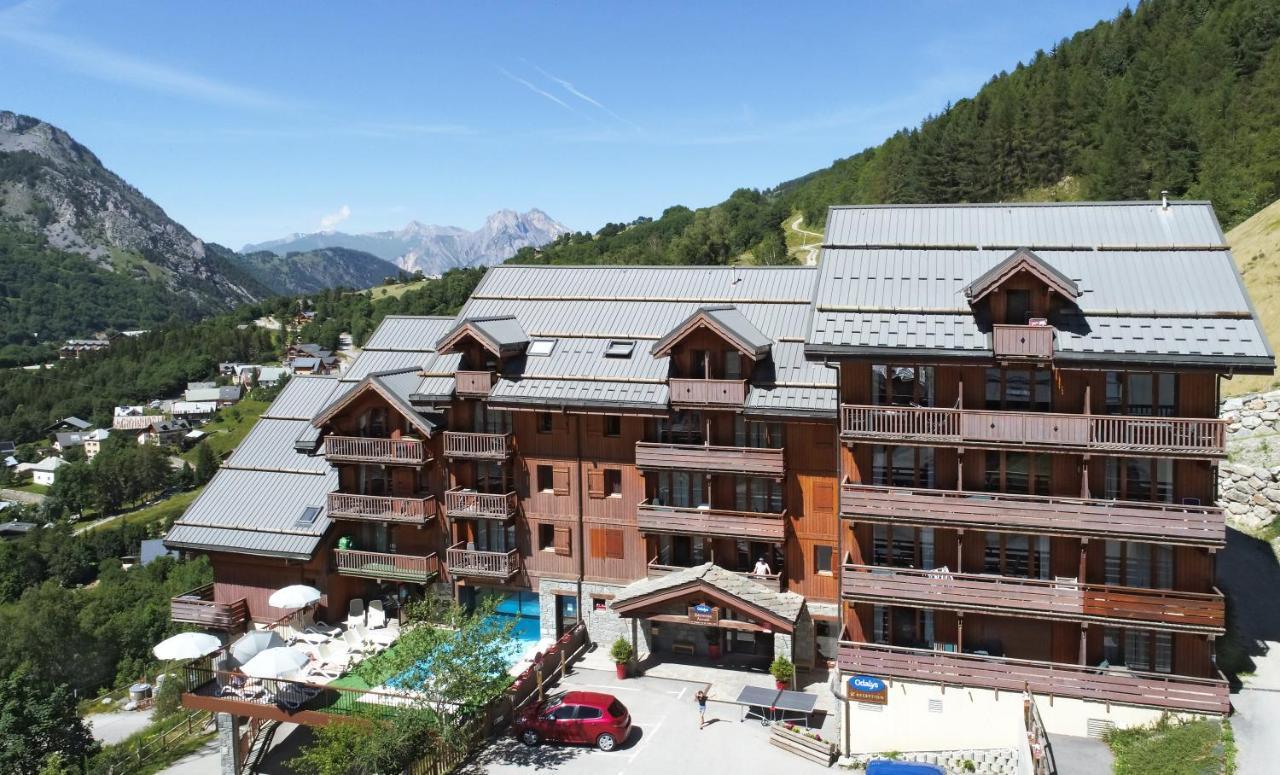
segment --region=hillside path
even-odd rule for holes
[[[799,213],[785,223],[786,228],[792,232],[810,237],[816,237],[814,245],[803,244],[798,249],[804,253],[804,264],[809,265],[816,265],[817,257],[823,235],[818,233],[800,228],[804,215]]]

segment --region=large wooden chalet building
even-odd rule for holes
[[[468,601],[493,594],[534,638],[555,636],[580,620],[605,648],[619,634],[634,640],[641,656],[717,652],[746,662],[786,654],[801,668],[837,663],[841,673],[1042,693],[1102,703],[1217,714],[1228,710],[1227,687],[1214,665],[1214,639],[1224,633],[1224,600],[1214,586],[1214,554],[1225,545],[1215,469],[1226,456],[1224,423],[1217,419],[1221,376],[1272,372],[1274,361],[1211,207],[1198,202],[838,207],[830,211],[819,267],[492,267],[456,318],[390,317],[341,377],[295,377],[168,536],[169,547],[211,555],[216,583],[173,604],[177,619],[232,628],[285,615],[265,603],[270,592],[292,582],[317,586],[330,619],[343,619],[350,599],[442,594]],[[687,611],[696,601],[715,607],[713,628]]]

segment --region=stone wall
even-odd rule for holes
[[[1227,423],[1227,439],[1229,460],[1219,466],[1218,504],[1226,510],[1228,525],[1253,533],[1273,524],[1280,515],[1280,390],[1226,399],[1223,403],[1220,414]]]
[[[623,586],[588,582],[582,582],[582,599],[579,603],[579,617],[586,625],[590,640],[599,646],[598,650],[607,655],[609,649],[619,636],[631,642],[633,631],[633,620],[622,618],[613,611],[609,604]],[[545,638],[555,638],[555,602],[557,593],[577,594],[577,581],[542,578],[539,585],[540,621],[541,634]],[[642,660],[648,656],[648,645],[646,637],[637,637],[634,643],[637,650],[636,658]],[[599,597],[605,601],[603,608],[598,610],[594,606],[593,597]]]

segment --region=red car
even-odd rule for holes
[[[631,717],[626,708],[613,696],[601,693],[581,691],[571,691],[561,696],[547,699],[520,714],[516,720],[515,731],[518,738],[528,746],[536,746],[543,740],[570,743],[592,744],[604,751],[610,751],[626,741],[631,731]]]

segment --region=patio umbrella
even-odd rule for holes
[[[194,632],[184,632],[171,637],[156,645],[153,649],[153,653],[158,660],[187,660],[200,658],[216,651],[222,646],[221,641],[216,637],[210,634]]]
[[[291,674],[307,664],[309,657],[300,650],[288,647],[272,647],[259,652],[247,662],[242,665],[241,670],[248,676],[264,679],[274,679]]]
[[[305,585],[291,585],[278,590],[271,595],[268,600],[269,606],[286,609],[299,609],[315,604],[320,600],[321,592],[313,587]]]
[[[270,648],[281,647],[285,645],[283,639],[273,631],[261,630],[255,630],[246,634],[231,645],[230,652],[239,664],[243,664],[247,662],[260,652]]]

